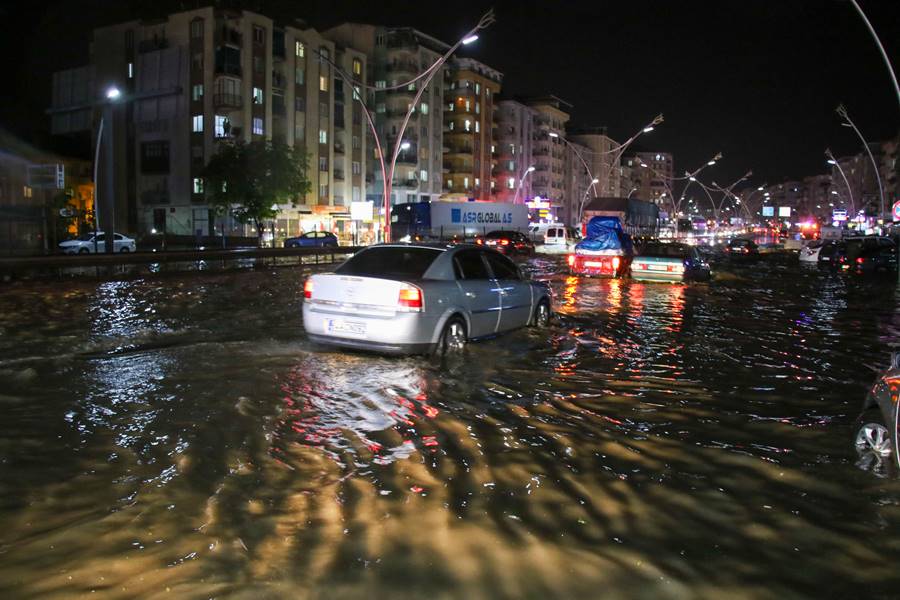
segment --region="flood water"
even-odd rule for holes
[[[547,331],[524,330],[469,346],[461,359],[392,358],[328,350],[308,343],[301,323],[302,272],[297,267],[236,273],[183,274],[119,281],[16,283],[0,288],[0,597],[7,598],[647,598],[843,598],[900,596],[900,483],[856,467],[854,423],[867,387],[900,337],[897,285],[893,278],[859,278],[804,269],[789,259],[765,261],[755,268],[721,268],[714,282],[684,286],[568,277],[557,259],[536,258],[526,268],[553,283],[560,319]]]

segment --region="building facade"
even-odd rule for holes
[[[349,100],[352,95],[330,64],[334,62],[365,80],[366,54],[335,44],[301,22],[282,24],[255,12],[206,8],[171,14],[161,21],[134,21],[94,30],[88,83],[67,86],[94,100],[89,119],[84,118],[85,106],[72,103],[72,94],[57,93],[57,83],[77,79],[78,73],[55,74],[53,106],[54,133],[69,133],[88,122],[96,139],[100,112],[95,106],[111,85],[122,91],[122,99],[112,105],[110,123],[113,133],[116,230],[144,234],[153,230],[192,235],[240,232],[246,229],[226,217],[217,217],[208,206],[202,175],[203,168],[222,144],[268,140],[306,149],[311,192],[290,204],[279,206],[276,234],[284,237],[319,228],[348,234],[350,201],[363,196],[367,155],[364,121]]]
[[[446,70],[444,129],[447,150],[443,162],[446,175],[444,182],[444,192],[451,198],[473,198],[477,200],[492,200],[496,184],[494,177],[494,154],[497,149],[494,142],[494,99],[500,90],[502,79],[501,73],[477,61],[467,58],[452,58]]]
[[[598,179],[597,190],[598,197],[619,197],[626,194],[631,190],[625,190],[623,195],[620,189],[619,171],[620,154],[618,150],[619,144],[607,135],[605,126],[600,128],[571,130],[568,135],[568,139],[583,146],[587,149],[584,158],[589,165],[594,176]]]
[[[672,154],[664,152],[635,152],[628,155],[623,160],[629,168],[631,176],[629,190],[625,190],[626,185],[620,186],[624,196],[632,195],[640,199],[652,201],[665,210],[671,210],[673,201],[671,187],[674,175],[674,163]]]
[[[572,105],[554,96],[549,96],[525,101],[534,112],[532,161],[535,169],[531,176],[531,185],[534,196],[547,200],[558,212],[566,208],[566,168],[565,127],[570,117],[569,111]]]
[[[494,141],[497,158],[497,166],[495,172],[495,192],[494,197],[498,202],[515,203],[525,203],[533,197],[532,181],[535,171],[528,172],[528,169],[535,166],[533,160],[534,123],[535,111],[528,106],[515,100],[499,100],[496,105],[497,136]]]

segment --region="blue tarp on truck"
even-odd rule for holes
[[[580,251],[594,252],[605,251],[619,252],[624,255],[633,255],[633,248],[632,241],[629,235],[623,231],[621,223],[618,217],[598,216],[590,219],[586,227],[586,237],[575,246],[576,253]]]

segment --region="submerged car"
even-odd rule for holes
[[[813,240],[804,246],[799,253],[799,258],[800,262],[817,263],[819,262],[819,256],[821,251],[829,242],[825,240]]]
[[[878,375],[866,396],[861,414],[857,421],[854,443],[857,454],[857,466],[882,477],[892,474],[900,467],[900,450],[897,445],[898,405],[898,390],[900,390],[900,353],[894,352],[888,369]]]
[[[631,277],[640,280],[670,281],[675,282],[708,280],[711,274],[709,265],[702,259],[697,249],[686,244],[680,243],[664,243],[656,241],[648,241],[641,246],[631,265]]]
[[[76,254],[101,253],[105,252],[105,233],[98,233],[96,236],[96,245],[94,233],[86,233],[74,239],[61,242],[59,245],[60,251],[66,254]],[[114,236],[113,251],[119,253],[136,252],[136,240],[115,232]]]
[[[512,260],[495,251],[473,245],[405,244],[382,244],[369,247],[355,254],[332,273],[312,275],[304,284],[303,320],[309,339],[330,345],[389,353],[445,353],[461,349],[468,341],[529,325],[546,326],[551,316],[551,294],[548,284],[526,280]]]
[[[489,247],[507,255],[514,255],[516,254],[528,256],[535,254],[535,245],[526,235],[520,232],[514,231],[497,230],[488,233],[482,237],[477,239],[476,244]]]
[[[621,277],[628,273],[634,254],[633,242],[629,234],[624,231],[618,217],[610,216],[594,216],[587,224],[585,238],[575,246],[575,252],[567,257],[567,261],[571,274],[587,276]]]
[[[857,238],[850,238],[839,245],[835,253],[834,265],[845,271],[861,272],[866,273],[880,271],[891,271],[897,269],[897,247],[890,238],[884,237],[868,236]]]
[[[338,246],[338,239],[333,233],[321,231],[311,231],[296,237],[288,238],[284,240],[284,248],[301,247],[334,247]]]
[[[754,241],[744,238],[734,238],[727,243],[724,249],[725,253],[729,260],[735,262],[754,261],[760,259],[760,251],[759,247]]]

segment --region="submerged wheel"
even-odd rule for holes
[[[533,327],[544,328],[548,326],[551,318],[550,307],[548,300],[541,300],[535,309],[531,324]]]
[[[449,319],[444,328],[438,342],[436,353],[442,356],[461,352],[467,343],[466,326],[462,318],[455,316]]]
[[[858,422],[854,442],[857,457],[856,466],[879,477],[886,477],[892,474],[895,469],[893,454],[893,442],[890,430],[884,423],[880,410],[877,407],[866,412]]]

